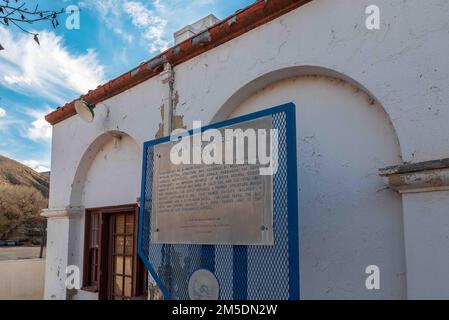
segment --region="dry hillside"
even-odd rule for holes
[[[43,194],[45,198],[48,198],[49,185],[49,181],[48,177],[42,174],[38,173],[30,168],[18,162],[8,158],[0,155],[0,185],[13,185],[26,186],[31,187],[38,190]]]

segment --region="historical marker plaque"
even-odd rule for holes
[[[170,152],[177,141],[158,145],[154,149],[154,166],[152,216],[152,243],[181,244],[222,244],[245,245],[273,245],[273,198],[272,175],[260,175],[261,163],[249,164],[247,155],[245,155],[245,164],[173,164],[170,160]],[[226,136],[225,129],[249,129],[270,131],[271,127],[271,116],[220,129],[224,138],[222,142],[224,159]]]

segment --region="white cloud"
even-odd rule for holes
[[[93,3],[89,2],[90,8],[96,10],[104,25],[110,30],[121,37],[125,41],[133,45],[137,42],[142,45],[148,47],[149,53],[156,53],[166,49],[173,44],[173,33],[188,24],[190,24],[211,13],[213,6],[219,0],[198,0],[192,1],[178,0],[97,0]],[[141,31],[137,33],[134,29]]]
[[[11,75],[13,76],[5,75],[4,78],[5,82],[11,85],[17,84],[21,84],[21,83],[30,85],[31,83],[31,79],[23,76],[19,76]]]
[[[94,3],[95,8],[99,14],[101,19],[109,29],[119,36],[126,42],[130,44],[134,43],[135,37],[131,32],[126,22],[130,20],[134,27],[142,31],[141,37],[148,45],[148,49],[151,53],[155,53],[167,49],[170,43],[165,37],[166,35],[165,28],[167,24],[167,20],[162,17],[160,11],[163,7],[159,0],[154,0],[150,2],[155,10],[149,10],[141,1],[115,0],[99,0]]]
[[[8,116],[9,117],[3,116],[5,117],[0,117],[0,141],[4,143],[5,135],[9,135],[11,133],[10,128],[11,130],[11,126],[15,126],[15,127],[20,129],[23,124],[23,122],[21,121]]]
[[[40,118],[33,122],[31,128],[29,128],[28,133],[29,138],[33,140],[50,140],[51,138],[52,133],[52,129],[50,125],[46,122],[44,118]]]
[[[135,39],[147,46],[150,53],[156,53],[164,50],[173,44],[173,33],[186,25],[194,22],[209,13],[210,7],[218,0],[197,0],[193,1],[177,0],[155,0],[149,1],[127,0],[97,0],[94,5],[100,17],[106,26],[113,32],[117,34],[128,43],[134,43]],[[134,28],[138,29],[140,33],[134,32],[126,22],[130,20]]]
[[[90,90],[95,88],[104,81],[104,67],[98,63],[96,52],[91,49],[84,54],[73,54],[62,44],[62,38],[51,32],[43,31],[39,33],[40,47],[30,35],[18,32],[14,33],[9,29],[0,26],[0,38],[5,49],[0,55],[0,78],[5,86],[15,91],[30,95],[36,95],[46,97],[57,103],[63,103],[75,95],[83,94]]]
[[[134,26],[143,31],[143,38],[150,42],[150,47],[149,49],[151,53],[162,51],[168,48],[169,42],[164,39],[165,28],[167,24],[167,20],[163,19],[154,12],[146,8],[142,3],[135,1],[126,1],[124,4],[124,10],[130,17]],[[161,7],[160,1],[154,1],[153,4],[157,9]]]
[[[167,24],[167,20],[162,17],[159,11],[164,7],[158,0],[150,1],[155,10],[148,9],[146,5],[139,1],[117,0],[99,0],[94,3],[95,8],[99,14],[101,19],[109,29],[119,36],[125,41],[130,44],[134,42],[135,38],[143,40],[148,44],[148,49],[151,53],[155,53],[167,49],[170,43],[166,38],[167,34],[165,28]],[[138,36],[132,35],[125,21],[131,20],[132,25],[141,31]]]
[[[38,172],[46,172],[50,171],[50,170],[47,163],[43,163],[35,160],[23,160],[25,161],[21,161],[21,163],[29,167]]]
[[[13,126],[16,128],[21,128],[22,122],[9,114],[8,113],[5,109],[0,107],[0,142],[1,142],[5,143],[6,139],[6,135],[7,136],[11,134],[10,128]]]
[[[134,37],[129,33],[124,30],[125,28],[122,17],[123,11],[123,5],[122,0],[99,0],[94,2],[95,9],[96,9],[100,16],[100,19],[104,22],[107,27],[119,36],[128,43],[132,43],[134,41]]]
[[[52,135],[52,128],[50,124],[44,118],[47,113],[52,110],[48,107],[46,110],[42,110],[38,111],[29,109],[27,113],[35,119],[31,124],[31,125],[28,129],[27,134],[28,138],[35,141],[50,142]]]

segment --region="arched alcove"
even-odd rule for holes
[[[338,71],[330,69],[325,67],[309,65],[303,65],[301,66],[293,66],[277,69],[259,76],[249,81],[230,96],[218,110],[212,118],[211,123],[218,122],[227,119],[230,115],[244,100],[272,84],[285,80],[294,78],[310,76],[311,77],[323,77],[343,82],[353,86],[354,90],[363,92],[372,103],[381,104],[371,92],[358,81]],[[283,102],[289,102],[288,99],[284,99]]]
[[[71,207],[91,208],[110,207],[135,203],[140,193],[140,183],[142,150],[133,138],[123,131],[109,131],[97,137],[86,150],[80,160],[72,186],[70,201]],[[71,219],[70,224],[68,263],[74,265],[80,266],[82,273],[84,254],[84,231],[85,221],[84,215],[77,219]],[[98,299],[98,294],[80,290],[74,298],[79,299]]]
[[[301,298],[340,299],[360,298],[373,299],[385,298],[394,299],[405,298],[406,287],[401,196],[386,188],[378,174],[378,168],[401,162],[401,153],[398,138],[387,114],[377,100],[362,86],[348,77],[328,69],[312,67],[299,67],[274,71],[251,81],[232,96],[220,109],[213,118],[213,122],[242,115],[285,103],[292,102],[296,105],[296,121],[297,127],[299,220],[301,292]],[[382,290],[366,290],[366,266],[375,264],[381,269]]]
[[[72,207],[85,207],[108,206],[131,203],[135,202],[140,192],[141,149],[134,139],[129,135],[120,131],[109,131],[96,138],[85,152],[78,166],[72,187],[70,202]]]

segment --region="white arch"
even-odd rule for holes
[[[84,153],[78,165],[74,179],[72,184],[70,200],[70,207],[83,207],[83,191],[87,176],[90,168],[96,156],[104,146],[115,138],[129,137],[137,147],[139,145],[134,138],[130,135],[122,131],[113,130],[104,133],[97,137],[90,145]],[[141,149],[139,146],[138,148],[141,153]]]
[[[222,121],[229,118],[233,111],[238,106],[249,97],[260,90],[270,85],[287,79],[305,76],[322,76],[346,82],[367,95],[367,99],[371,100],[373,104],[377,104],[382,107],[383,110],[389,119],[395,133],[400,150],[402,151],[396,128],[391,120],[390,116],[380,102],[369,90],[356,80],[346,75],[335,70],[320,66],[308,65],[304,65],[300,66],[292,66],[279,69],[263,74],[248,82],[228,98],[226,102],[219,108],[212,118],[211,123]]]
[[[378,168],[400,161],[400,151],[398,138],[387,113],[380,103],[362,86],[355,81],[334,71],[317,67],[294,67],[271,72],[249,82],[229,98],[212,120],[217,121],[238,116],[283,103],[292,102],[296,103],[298,177],[300,257],[301,289],[301,298],[352,298],[356,297],[373,298],[403,298],[405,291],[405,278],[396,276],[405,271],[405,262],[402,229],[402,203],[399,195],[385,188],[381,178],[378,174]],[[364,288],[359,271],[363,269],[374,261],[382,270],[382,275],[388,284],[375,297]]]

